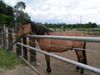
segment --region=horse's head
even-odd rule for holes
[[[27,23],[23,24],[23,25],[18,32],[18,36],[26,35],[31,33],[32,31],[32,29],[30,23]]]
[[[19,36],[24,35],[30,34],[37,35],[45,35],[45,33],[49,34],[48,33],[53,31],[44,26],[43,25],[32,22],[27,22],[26,24],[25,22],[18,32],[18,34]]]

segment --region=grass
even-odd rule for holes
[[[18,58],[16,58],[18,57],[14,55],[9,52],[5,51],[7,50],[0,49],[0,67],[2,68],[3,67],[7,69],[11,69],[15,68],[16,65],[21,64],[22,64],[22,61]]]

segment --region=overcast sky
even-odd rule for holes
[[[47,22],[48,23],[68,23],[66,24],[73,23],[71,24],[76,23],[81,23],[79,22],[84,23],[92,22],[95,23],[100,24],[100,0],[4,0],[5,3],[9,5],[14,6],[17,2],[21,1],[25,2],[26,6],[27,6],[25,10],[25,12],[27,12],[30,16],[32,21],[40,22],[43,23]]]

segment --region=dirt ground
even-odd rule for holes
[[[3,69],[5,68],[0,68],[0,75],[37,75],[37,73],[31,69],[28,65],[18,65],[17,67],[11,70]]]
[[[81,74],[75,70],[76,66],[69,64],[53,58],[51,56],[51,66],[52,72],[48,75],[99,75],[97,74],[87,70],[86,69],[84,74]],[[88,65],[98,68],[100,68],[100,43],[88,42],[87,43],[87,47],[86,45],[87,50],[86,52]],[[39,75],[37,74],[28,66],[24,65],[25,66],[19,66],[15,69],[11,71],[5,71],[5,73],[0,73],[0,75]],[[35,66],[35,68],[39,70],[41,74],[42,75],[47,75],[46,72],[46,63],[44,55],[40,53],[37,53],[37,63],[39,63],[39,66]],[[67,58],[77,61],[76,55],[74,51],[68,50],[70,51],[59,53],[52,53],[66,58]]]

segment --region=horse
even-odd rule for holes
[[[42,50],[43,50],[50,53],[51,52],[64,52],[69,50],[73,50],[73,48],[80,48],[80,50],[77,49],[74,50],[77,56],[78,62],[85,64],[87,64],[86,53],[86,51],[85,50],[81,50],[82,49],[86,49],[86,42],[80,41],[63,40],[55,39],[51,39],[39,38],[37,39],[38,38],[34,39],[38,41],[36,42],[38,42],[41,49]],[[62,36],[70,36],[70,37],[74,36],[78,37],[79,36],[83,37],[85,36],[82,32],[73,30],[62,32],[60,32],[54,31],[41,24],[40,24],[33,22],[27,22],[25,23],[24,23],[18,32],[19,37],[20,36],[24,36],[28,34],[35,35],[47,35]],[[47,67],[46,71],[49,73],[51,72],[50,61],[50,56],[46,55],[45,54],[46,64],[47,62]],[[82,74],[84,71],[84,69],[77,66],[76,69],[77,70],[81,72]],[[59,47],[54,47],[57,46]]]

